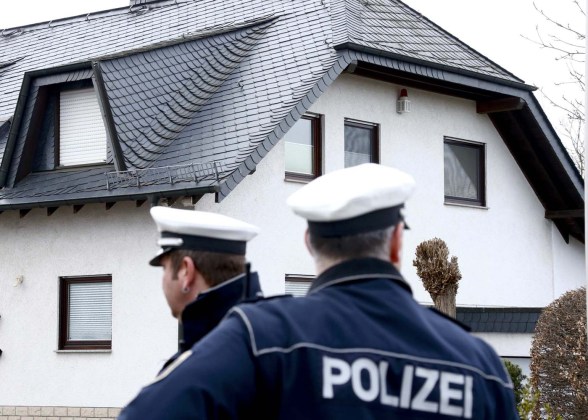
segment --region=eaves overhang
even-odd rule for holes
[[[379,57],[392,59],[407,64],[413,64],[425,67],[431,69],[435,69],[454,74],[471,77],[478,80],[483,80],[497,84],[530,91],[538,90],[535,86],[529,85],[521,81],[519,82],[504,79],[456,67],[407,56],[362,45],[350,42],[345,42],[332,47],[338,51],[343,51],[347,50],[359,53],[363,53]]]
[[[80,205],[102,203],[112,203],[126,201],[135,201],[148,200],[152,201],[163,198],[174,198],[188,196],[198,196],[210,193],[216,193],[219,189],[217,185],[187,186],[178,186],[163,189],[157,186],[146,186],[139,188],[131,188],[114,192],[84,192],[69,194],[66,196],[57,196],[37,197],[33,199],[28,197],[21,199],[0,199],[0,212],[19,210],[29,210],[37,208],[49,208],[76,205]]]

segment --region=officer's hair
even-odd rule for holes
[[[203,251],[185,250],[179,250],[170,252],[170,259],[175,279],[184,256],[192,259],[196,267],[203,277],[209,287],[213,287],[245,272],[245,255],[228,254]]]
[[[355,258],[359,258],[372,257],[382,259],[389,260],[391,248],[390,245],[390,239],[394,230],[394,226],[387,228],[358,234],[341,237],[320,237],[309,233],[309,237],[310,245],[314,252],[316,258],[334,260],[345,260]]]

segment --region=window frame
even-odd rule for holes
[[[454,204],[471,206],[476,207],[486,207],[487,200],[486,183],[486,145],[485,143],[445,136],[443,143],[443,159],[445,160],[445,144],[475,149],[479,151],[478,174],[478,183],[477,187],[478,195],[477,199],[470,199],[463,197],[452,196],[445,194],[445,184],[444,187],[444,204]],[[445,180],[445,161],[443,167],[444,173],[444,178]]]
[[[111,340],[68,340],[69,314],[70,316],[69,305],[69,285],[79,283],[112,283],[112,275],[93,275],[89,276],[63,276],[59,277],[59,331],[58,350],[112,350],[112,325],[111,328]]]
[[[344,118],[344,130],[346,126],[361,128],[365,129],[369,129],[371,133],[370,163],[380,163],[380,124],[371,122],[357,120],[350,118]],[[344,157],[345,155],[345,132],[344,134]]]
[[[285,180],[289,181],[304,182],[308,182],[321,176],[323,172],[323,150],[324,128],[324,115],[320,114],[306,113],[299,118],[311,121],[311,138],[313,150],[312,159],[313,174],[307,174],[285,171]],[[284,162],[286,158],[284,155]]]
[[[65,92],[88,89],[92,88],[97,96],[98,92],[91,79],[85,79],[78,81],[58,84],[52,87],[52,94],[55,98],[54,117],[54,169],[58,169],[107,165],[108,163],[109,148],[108,133],[106,133],[105,143],[106,145],[106,155],[104,161],[100,161],[85,163],[66,165],[61,164],[60,156],[61,154],[61,98],[61,93]],[[102,115],[99,116],[102,120]]]

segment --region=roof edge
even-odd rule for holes
[[[210,186],[203,186],[191,188],[186,188],[166,190],[144,191],[138,191],[130,193],[117,195],[101,195],[92,197],[68,198],[62,200],[53,198],[46,200],[24,201],[6,205],[0,204],[0,212],[15,210],[24,210],[38,208],[58,207],[62,206],[91,204],[126,201],[132,201],[151,198],[176,197],[185,196],[200,195],[210,193],[218,193],[219,187],[215,185]]]
[[[297,121],[325,91],[352,61],[349,52],[338,55],[340,56],[334,63],[308,90],[307,94],[303,96],[289,112],[276,124],[276,128],[266,136],[264,140],[258,144],[230,175],[223,180],[216,195],[216,202],[220,202],[249,174],[255,169],[257,165],[273,147]]]
[[[123,153],[118,136],[106,87],[103,79],[101,66],[100,62],[94,62],[92,65],[94,72],[94,83],[98,96],[99,104],[107,135],[108,140],[111,146],[115,164],[116,171],[123,171],[127,169],[124,159]]]
[[[495,77],[482,74],[472,71],[461,69],[446,65],[431,62],[423,59],[419,59],[374,48],[365,46],[351,42],[344,43],[332,46],[336,50],[348,50],[394,59],[405,62],[420,65],[445,71],[461,75],[472,77],[506,86],[513,87],[527,91],[536,91],[537,87],[520,82],[515,82]]]

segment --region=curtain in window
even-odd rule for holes
[[[284,137],[285,143],[285,168],[286,172],[306,174],[312,175],[314,171],[313,164],[313,146],[312,141],[313,137],[312,132],[312,124],[311,120],[305,119],[300,119],[288,132]]]
[[[350,167],[371,162],[372,140],[372,129],[346,125],[344,134],[345,140],[345,167]]]
[[[478,187],[479,183],[479,150],[472,147],[467,147],[446,143],[444,146],[444,174],[445,196],[456,197],[473,200],[479,200],[479,195]]]

